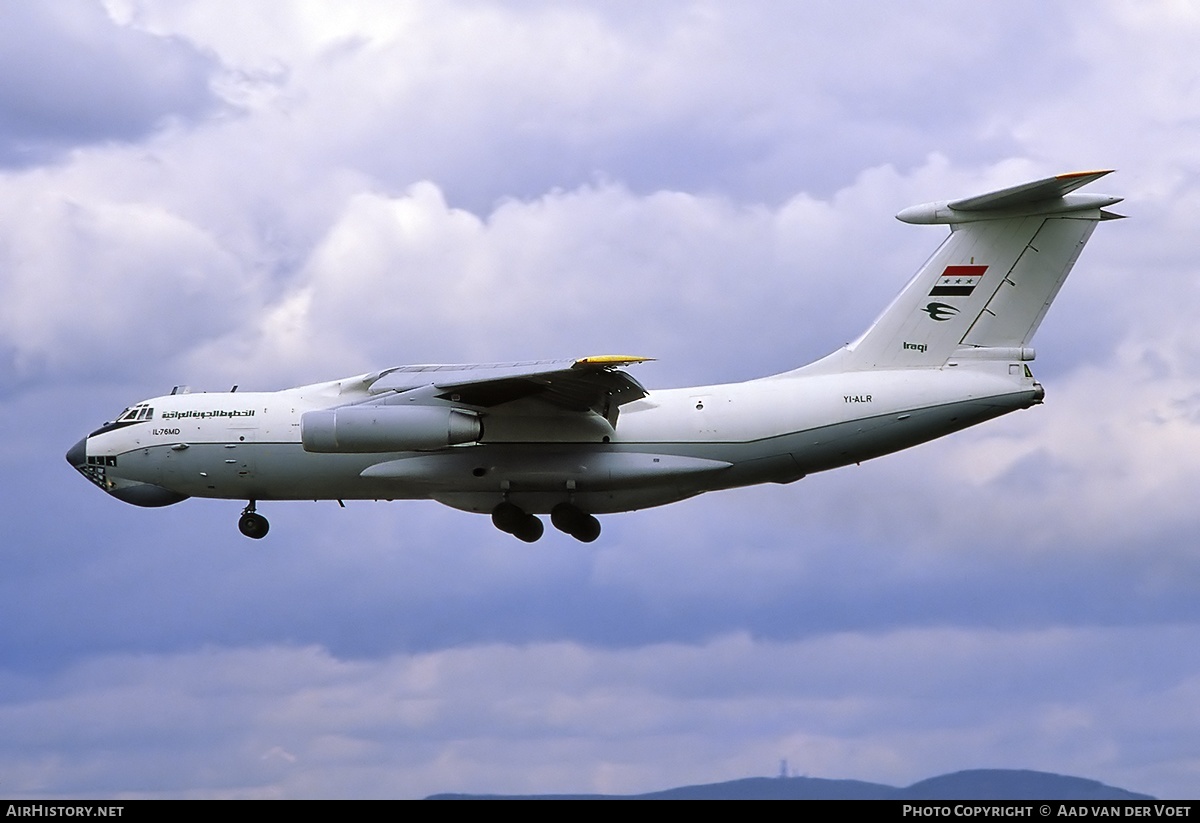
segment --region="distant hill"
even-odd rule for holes
[[[919,782],[897,792],[895,799],[927,800],[984,799],[1027,800],[1155,800],[1152,796],[1132,792],[1087,779],[1028,770],[968,770],[931,778]]]
[[[750,778],[719,783],[682,787],[635,795],[569,794],[543,795],[504,795],[436,794],[426,799],[439,800],[467,799],[652,799],[726,800],[745,799],[806,800],[1153,800],[1151,796],[1132,792],[1087,779],[1028,770],[981,769],[962,771],[927,779],[903,788],[861,781],[798,777]]]

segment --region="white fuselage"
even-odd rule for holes
[[[370,400],[356,378],[274,392],[192,393],[158,397],[138,405],[151,408],[150,418],[97,431],[84,441],[92,479],[120,498],[141,486],[184,497],[252,500],[381,499],[433,499],[464,510],[489,512],[502,500],[511,500],[529,512],[547,512],[564,499],[595,515],[660,505],[707,491],[766,482],[791,482],[805,475],[894,452],[1041,401],[1041,388],[1020,363],[982,362],[936,368],[820,374],[801,370],[747,382],[656,391],[623,407],[615,427],[596,414],[529,412],[526,400],[480,412],[483,434],[477,442],[418,452],[325,454],[306,451],[300,437],[303,413]]]

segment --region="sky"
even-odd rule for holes
[[[51,797],[419,797],[438,792],[640,792],[779,772],[903,785],[960,768],[1023,768],[1078,775],[1165,798],[1200,798],[1200,514],[1200,286],[1193,225],[1200,208],[1199,10],[1188,2],[747,2],[188,2],[184,0],[61,0],[0,6],[0,260],[0,481],[5,573],[0,579],[0,795]],[[1057,173],[1096,167],[1119,170],[1088,190],[1122,196],[1125,219],[1100,225],[1035,339],[1046,404],[862,466],[605,518],[602,538],[585,546],[553,530],[532,546],[433,502],[274,503],[260,507],[273,526],[261,543],[237,533],[241,501],[196,501],[144,511],[101,494],[62,460],[70,445],[130,404],[186,383],[196,390],[273,390],[408,363],[560,358],[612,352],[655,357],[634,373],[649,389],[749,379],[801,366],[859,335],[942,239],[946,228],[901,225],[893,215],[910,204],[967,196]]]

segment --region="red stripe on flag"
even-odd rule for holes
[[[944,271],[942,277],[959,276],[982,276],[988,267],[987,265],[948,265]]]

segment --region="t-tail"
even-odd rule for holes
[[[1122,216],[1105,210],[1123,198],[1071,192],[1111,172],[1104,170],[1063,174],[969,198],[918,205],[899,212],[898,219],[911,224],[950,224],[951,234],[862,337],[807,369],[844,371],[943,367],[950,361],[970,358],[1032,360],[1030,341],[1098,222]]]

